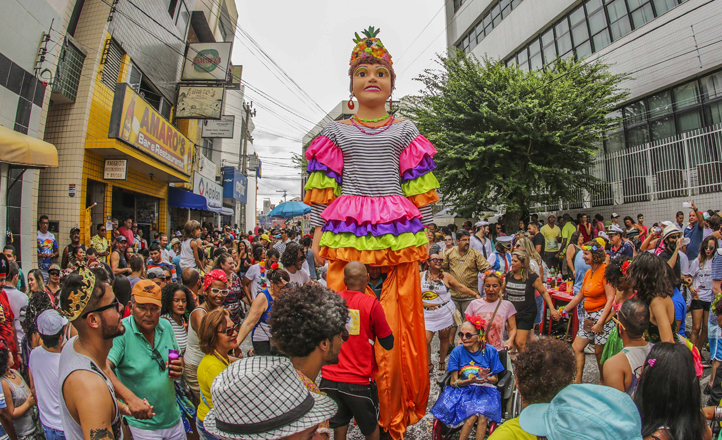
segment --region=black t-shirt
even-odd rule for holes
[[[507,300],[511,302],[515,307],[517,313],[528,312],[532,312],[536,313],[536,304],[534,283],[540,277],[534,273],[529,274],[526,281],[519,279],[515,279],[511,271],[507,273],[506,280],[506,290]]]
[[[675,275],[679,283],[675,284],[675,287],[681,288],[681,269],[680,258],[678,254],[676,262],[672,269],[673,269]],[[673,251],[667,248],[666,248],[659,255],[665,262],[669,261],[672,256]]]
[[[543,235],[539,232],[532,238],[532,242],[535,246],[541,246],[541,250],[543,253],[545,245],[545,240]]]

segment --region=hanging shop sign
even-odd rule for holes
[[[211,119],[203,121],[202,130],[202,137],[207,138],[233,138],[234,135],[235,115],[224,115],[218,120]]]
[[[157,111],[152,107],[126,83],[120,83],[116,86],[108,137],[121,140],[187,175],[191,173],[191,163],[192,145],[191,141]]]
[[[206,198],[208,206],[214,208],[223,208],[223,187],[215,182],[214,180],[208,179],[197,172],[194,175],[194,183],[193,192]]]
[[[230,65],[231,66],[228,72],[229,76],[227,79],[227,83],[226,88],[233,90],[240,90],[242,76],[242,72],[243,66]]]
[[[186,81],[225,81],[227,77],[230,64],[230,56],[232,47],[232,43],[228,42],[221,42],[217,43],[190,43],[185,57],[181,80]]]
[[[104,164],[104,180],[127,180],[128,166],[127,168],[128,160],[126,159],[105,159]]]
[[[217,167],[215,163],[211,160],[202,154],[200,154],[200,159],[198,163],[198,172],[204,177],[214,182],[217,172]]]
[[[176,109],[176,118],[195,119],[220,119],[221,115],[224,95],[224,87],[200,87],[180,86],[179,91]]]
[[[223,169],[224,180],[223,178],[223,196],[226,198],[232,198],[241,202],[242,203],[247,203],[247,190],[248,182],[247,177],[242,174],[239,170],[231,166],[226,166]]]

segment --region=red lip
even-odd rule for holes
[[[365,88],[364,91],[381,91],[381,89],[377,86],[369,86]]]

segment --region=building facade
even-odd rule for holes
[[[558,58],[575,57],[591,62],[599,61],[610,65],[610,72],[631,75],[621,86],[630,92],[627,102],[613,115],[622,117],[617,128],[605,134],[602,148],[592,173],[607,183],[601,190],[580,192],[578,199],[536,208],[542,211],[568,210],[600,213],[606,217],[614,212],[635,217],[637,213],[645,213],[648,221],[667,220],[682,208],[682,202],[693,198],[702,209],[719,207],[719,183],[722,178],[722,58],[718,28],[722,21],[722,4],[708,0],[480,0],[457,0],[446,4],[447,46],[457,48],[480,58],[486,56],[516,65],[525,70],[542,68]]]

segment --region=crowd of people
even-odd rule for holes
[[[70,244],[60,252],[45,215],[38,222],[38,268],[22,273],[13,246],[6,246],[0,260],[0,384],[0,423],[9,439],[119,439],[123,434],[137,438],[275,439],[346,438],[352,422],[368,440],[381,437],[375,358],[395,345],[394,335],[379,301],[386,275],[383,268],[351,262],[343,270],[344,291],[334,292],[326,287],[327,268],[315,264],[311,237],[291,228],[241,232],[227,224],[219,230],[192,220],[171,237],[159,232],[148,244],[130,218],[108,232],[100,223],[88,247],[81,243],[78,228],[70,230]],[[608,224],[597,214],[590,223],[585,216],[548,216],[544,225],[534,215],[513,232],[501,224],[427,225],[429,259],[419,267],[430,377],[451,376],[430,412],[447,426],[461,429],[460,440],[485,438],[489,428],[492,439],[641,438],[674,439],[713,438],[709,422],[722,420],[721,328],[722,308],[722,221],[717,211],[701,212],[692,202],[687,225],[682,214],[646,228],[642,214],[635,219],[614,214]],[[495,385],[507,370],[513,370],[524,410],[519,417],[503,421],[501,397]],[[565,340],[539,336],[543,317],[555,320],[576,313],[579,324],[571,349]],[[598,366],[600,384],[581,384],[590,344]],[[551,296],[558,290],[557,280],[570,280],[573,298],[560,311]],[[439,364],[432,364],[431,341],[439,337]],[[710,381],[703,391],[699,384],[704,370],[711,367]],[[239,347],[249,336],[252,348],[244,353]],[[703,409],[701,393],[711,395]],[[691,315],[692,328],[686,328],[687,313]]]

